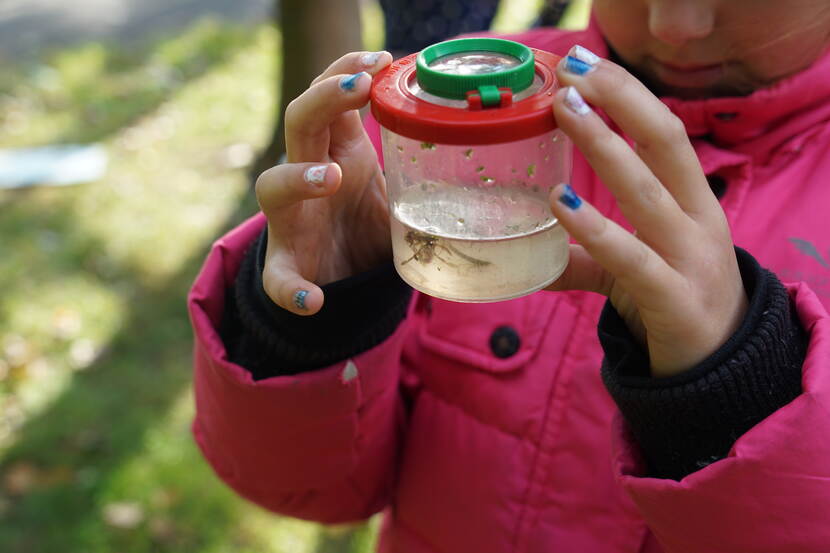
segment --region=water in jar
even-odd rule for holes
[[[410,187],[393,202],[391,225],[395,267],[402,278],[415,288],[438,298],[470,302],[498,301],[518,297],[545,287],[559,277],[568,262],[568,235],[552,215],[547,201],[516,187],[490,187],[446,185],[436,182],[426,182],[421,186]]]

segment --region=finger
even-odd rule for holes
[[[269,241],[265,267],[262,274],[263,288],[272,301],[284,309],[299,315],[311,315],[317,313],[323,305],[324,298],[322,290],[315,284],[305,279],[300,275],[293,252],[277,244],[277,240],[272,240],[271,231],[269,227]]]
[[[257,199],[262,210],[269,218],[278,210],[298,203],[305,200],[323,197],[333,194],[338,188],[342,178],[342,171],[336,163],[321,164],[305,163],[286,163],[274,167],[262,173],[256,181],[255,190]]]
[[[612,278],[608,272],[591,257],[584,247],[578,244],[569,244],[569,259],[568,264],[559,278],[545,289],[555,291],[578,290],[593,292],[608,296],[611,290]]]
[[[665,298],[680,287],[677,274],[662,258],[636,237],[600,213],[591,205],[578,196],[569,185],[559,184],[553,190],[551,196],[551,207],[558,220],[578,243],[584,247],[585,251],[634,297],[637,304],[645,309],[657,308],[665,302]]]
[[[344,74],[352,74],[364,71],[373,76],[388,65],[393,61],[393,57],[388,51],[367,52],[354,52],[346,54],[334,62],[322,73],[312,81],[312,85],[320,81],[335,75]]]
[[[588,102],[603,109],[625,134],[636,142],[638,154],[670,192],[684,211],[695,217],[706,214],[718,203],[707,184],[697,156],[689,141],[684,124],[656,97],[638,80],[617,64],[607,60],[593,59],[587,50],[574,48],[557,68],[557,76],[564,85],[574,86]]]
[[[364,137],[365,133],[356,110],[368,104],[371,79],[368,73],[361,72],[348,75],[336,75],[317,82],[289,104],[285,113],[285,123],[287,159],[291,162],[323,161],[327,159],[331,139],[330,128],[334,123],[338,123],[338,141],[347,142]]]
[[[312,85],[336,75],[353,75],[360,72],[366,72],[372,77],[389,65],[393,60],[393,56],[388,51],[371,51],[348,53],[334,62],[319,76],[312,81]],[[335,118],[330,127],[333,142],[340,144],[333,144],[349,149],[348,141],[364,138],[365,132],[360,118],[356,112],[347,112]]]
[[[611,131],[602,119],[588,107],[573,86],[558,91],[554,99],[554,113],[560,128],[570,137],[603,182],[613,194],[621,210],[630,223],[636,228],[640,237],[665,257],[684,250],[683,245],[692,229],[693,222],[682,210],[645,163],[631,149],[619,135]]]

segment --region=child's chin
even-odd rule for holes
[[[672,97],[687,100],[692,100],[722,97],[737,97],[746,96],[752,93],[756,89],[749,87],[732,86],[723,84],[719,84],[715,86],[701,87],[694,88],[690,87],[682,87],[672,86],[655,80],[647,81],[643,81],[653,93],[659,97]]]
[[[630,71],[647,86],[652,93],[659,97],[672,97],[687,100],[691,100],[721,97],[736,97],[747,96],[762,85],[743,78],[739,79],[737,71],[731,70],[715,83],[693,86],[680,86],[676,83],[668,82],[660,79],[657,71],[649,64],[643,64],[638,67],[628,67]]]
[[[660,86],[657,92],[657,95],[663,97],[672,97],[687,100],[692,100],[710,98],[717,96],[711,89],[677,88],[679,87]]]

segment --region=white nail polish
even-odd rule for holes
[[[587,104],[577,90],[573,86],[567,87],[567,91],[564,100],[565,105],[572,111],[578,115],[583,116],[591,112],[591,108]]]
[[[598,56],[589,50],[579,45],[576,45],[569,50],[568,55],[586,63],[593,66],[599,63],[600,59]]]
[[[308,183],[313,184],[318,186],[323,184],[325,180],[328,168],[328,165],[322,165],[318,166],[313,166],[307,169],[304,174],[304,178]]]
[[[369,67],[373,67],[378,61],[382,53],[383,52],[371,52],[363,54],[360,58],[360,61],[364,66]]]

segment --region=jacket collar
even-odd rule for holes
[[[826,52],[812,66],[794,75],[744,97],[729,97],[700,100],[682,100],[675,98],[661,98],[682,121],[691,137],[707,137],[716,145],[738,149],[765,150],[778,146],[821,121],[830,120],[830,52]]]

